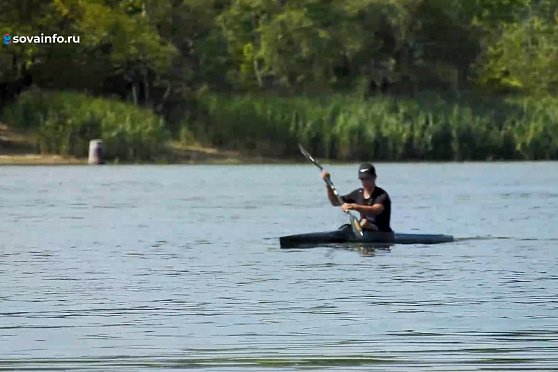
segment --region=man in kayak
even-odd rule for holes
[[[358,173],[358,177],[361,181],[363,187],[355,190],[349,194],[340,197],[345,202],[341,206],[343,211],[352,210],[359,212],[361,216],[360,223],[363,229],[375,231],[392,232],[390,225],[391,209],[391,201],[387,191],[375,185],[377,176],[374,166],[369,163],[360,165]],[[340,204],[332,189],[326,183],[328,198],[333,206],[339,206]],[[322,173],[322,180],[331,175],[325,169]]]

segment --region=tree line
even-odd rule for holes
[[[265,92],[284,97],[310,95],[356,94],[360,98],[375,96],[398,96],[413,97],[427,90],[450,96],[459,96],[460,92],[537,97],[556,95],[558,88],[558,1],[554,0],[1,0],[0,5],[0,31],[3,35],[24,36],[54,35],[79,37],[80,43],[3,43],[0,48],[0,110],[18,97],[21,92],[35,86],[42,90],[75,91],[98,97],[116,98],[151,110],[165,118],[170,130],[176,132],[182,122],[199,118],[200,97],[207,93],[238,95]]]

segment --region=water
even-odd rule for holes
[[[328,204],[319,172],[312,165],[286,166],[194,166],[0,167],[0,370],[77,369],[122,370],[184,368],[223,370],[269,369],[360,370],[558,370],[558,163],[378,164],[378,184],[390,192],[393,204],[392,227],[399,232],[453,234],[459,241],[450,244],[396,246],[367,253],[355,250],[330,248],[280,250],[278,236],[334,229],[347,221],[345,215]],[[341,192],[348,192],[357,187],[356,165],[330,166],[333,181]]]

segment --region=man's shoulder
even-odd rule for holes
[[[345,195],[342,196],[342,198],[350,200],[357,200],[363,192],[363,190],[362,188],[358,188]]]
[[[388,192],[384,189],[380,187],[376,186],[374,192],[372,193],[376,195],[374,196],[379,196],[385,194],[389,197],[389,196]]]
[[[362,194],[364,189],[362,188],[358,188],[354,190],[349,194],[351,195],[355,195]]]

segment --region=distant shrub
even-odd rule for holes
[[[87,155],[90,139],[101,138],[105,145],[105,155],[107,159],[117,159],[125,161],[150,160],[165,153],[165,141],[169,135],[162,119],[149,110],[115,100],[95,98],[83,94],[60,92],[48,92],[30,91],[22,94],[14,104],[6,108],[4,118],[7,124],[37,134],[39,150],[43,153],[50,153],[83,157]]]

